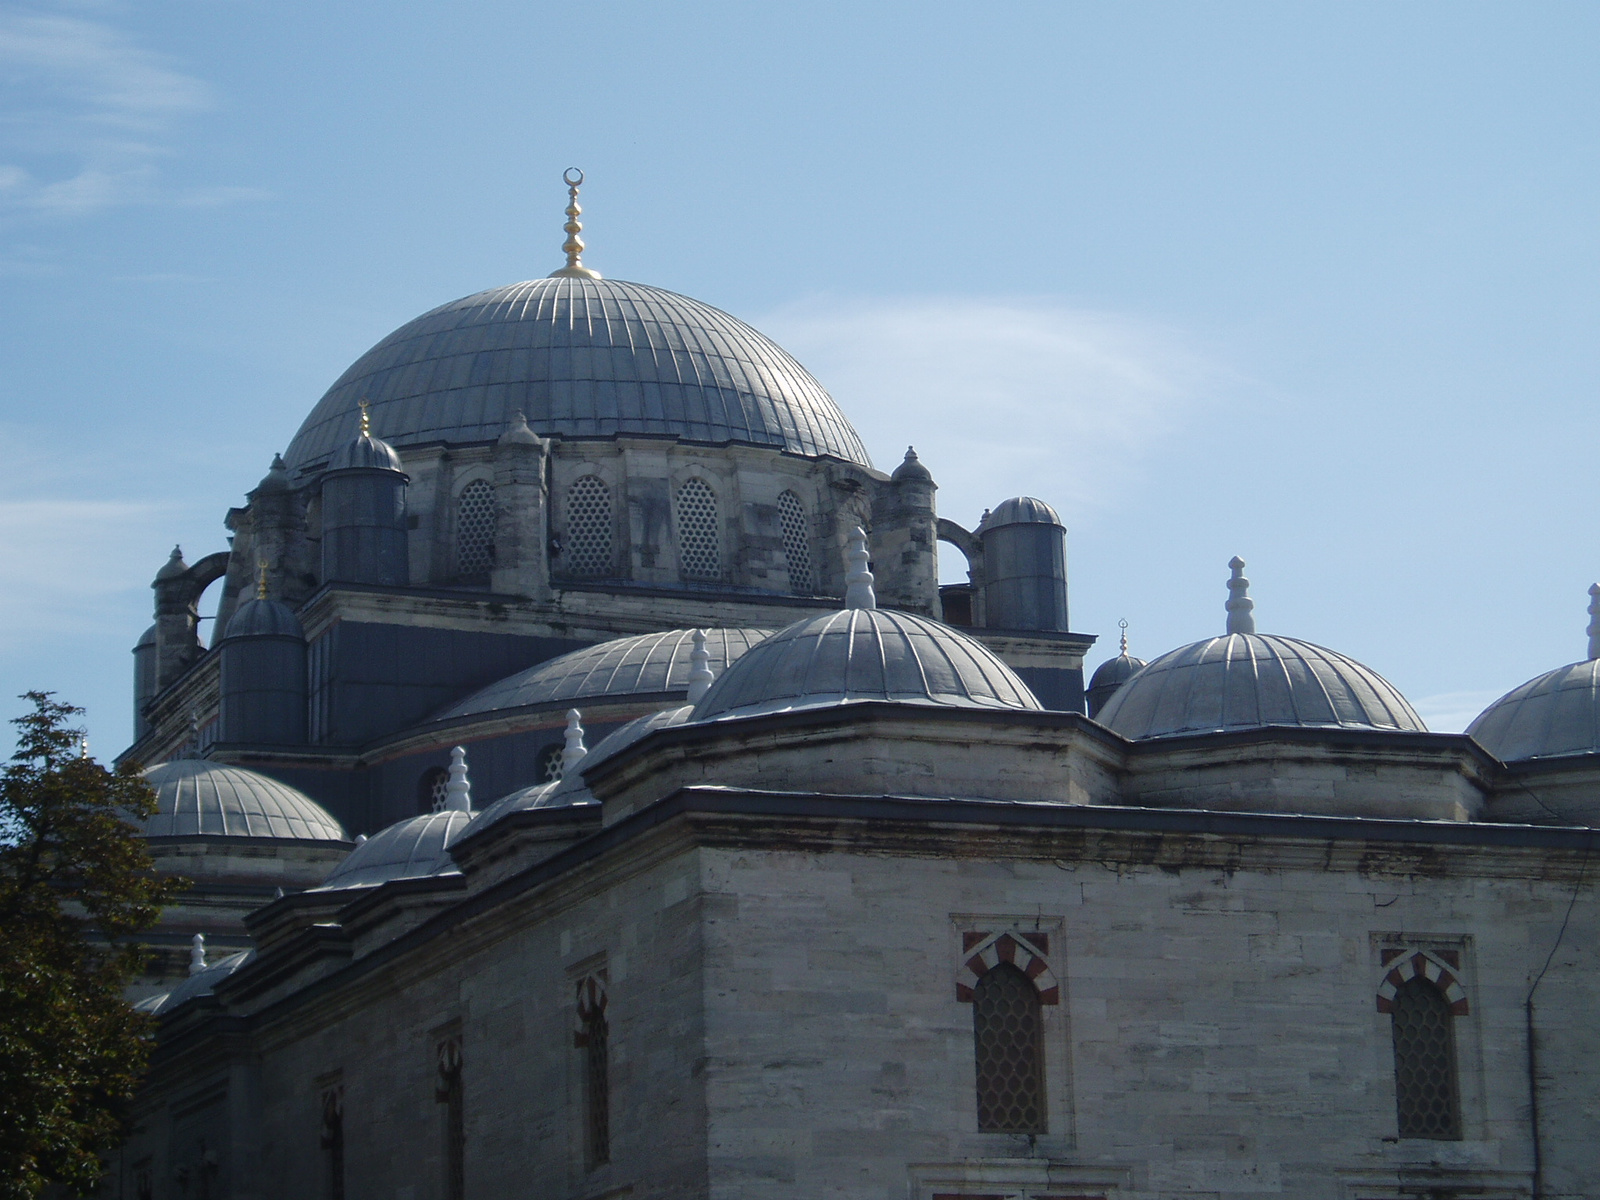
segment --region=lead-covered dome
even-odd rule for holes
[[[463,811],[448,810],[421,815],[390,825],[355,848],[327,877],[319,890],[375,886],[397,879],[456,873],[457,869],[448,854],[448,847],[470,823],[473,814]]]
[[[872,608],[851,608],[799,621],[753,647],[714,682],[694,708],[693,719],[699,721],[874,700],[969,708],[1038,710],[1042,707],[1029,688],[1006,664],[978,641],[938,622],[902,612]]]
[[[285,457],[291,470],[320,466],[358,434],[360,399],[370,400],[373,427],[398,448],[436,442],[483,442],[497,439],[520,410],[539,434],[597,438],[622,434],[659,435],[715,444],[730,442],[770,447],[805,456],[827,455],[871,465],[859,436],[821,385],[783,349],[746,324],[711,306],[662,289],[622,281],[565,277],[524,282],[479,293],[441,306],[399,328],[358,359],[329,390],[300,428]]]
[[[157,813],[144,821],[143,834],[148,837],[218,836],[343,842],[349,839],[338,821],[307,795],[264,774],[203,760],[185,759],[171,761],[145,770],[144,777],[157,793]]]
[[[1543,758],[1600,753],[1600,660],[1588,660],[1557,668],[1521,685],[1493,703],[1468,726],[1466,733],[1503,762]]]
[[[1095,719],[1125,737],[1138,739],[1269,726],[1329,727],[1426,732],[1425,724],[1397,689],[1372,670],[1339,653],[1294,638],[1234,632],[1184,646],[1152,660],[1117,689]]]

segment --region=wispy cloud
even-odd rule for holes
[[[1187,334],[1126,316],[1080,309],[1049,300],[1005,299],[912,299],[883,301],[813,300],[770,314],[757,324],[803,361],[836,398],[889,471],[912,442],[940,485],[939,510],[966,524],[1007,495],[1034,493],[1080,513],[1112,503],[1147,454],[1173,436],[1230,373]]]
[[[129,203],[217,204],[260,195],[252,189],[209,188],[190,191],[165,186],[159,164],[171,155],[178,121],[211,107],[209,86],[103,21],[37,10],[0,11],[0,205],[2,209],[70,217]]]

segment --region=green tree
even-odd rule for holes
[[[89,1191],[101,1176],[101,1157],[119,1141],[127,1108],[148,1061],[153,1024],[123,1000],[123,989],[139,968],[143,950],[130,939],[152,926],[183,883],[158,877],[133,819],[155,812],[155,794],[132,765],[110,772],[87,755],[83,732],[68,723],[83,710],[53,701],[51,692],[28,692],[34,710],[12,721],[19,729],[16,752],[0,776],[0,1198],[34,1197],[46,1183]]]

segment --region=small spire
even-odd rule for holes
[[[565,734],[565,745],[562,757],[562,774],[563,778],[571,774],[588,753],[584,743],[584,730],[581,724],[581,714],[576,708],[568,710]]]
[[[268,596],[268,565],[265,558],[258,560],[257,600],[265,600]]]
[[[1600,583],[1595,583],[1587,590],[1591,598],[1588,610],[1591,620],[1587,630],[1588,638],[1588,660],[1600,659]]]
[[[193,976],[207,969],[205,938],[203,934],[197,932],[191,939],[190,963],[188,969],[189,975]]]
[[[707,639],[704,631],[696,628],[693,632],[693,648],[691,652],[691,670],[688,677],[688,686],[687,699],[690,704],[696,704],[710,688],[715,678],[710,666],[710,655],[706,648]]]
[[[1124,618],[1119,620],[1118,624],[1121,632],[1119,653],[1121,657],[1126,657],[1128,653],[1128,647],[1127,630],[1129,626],[1129,622]]]
[[[562,248],[567,258],[565,266],[551,273],[551,278],[560,277],[582,278],[598,280],[603,277],[599,273],[582,265],[581,255],[586,247],[580,235],[583,227],[578,219],[582,212],[578,199],[579,189],[585,180],[583,170],[573,167],[562,173],[569,192],[569,204],[565,211],[567,221],[563,228],[568,237]]]
[[[443,811],[471,812],[470,785],[466,763],[466,753],[463,747],[458,745],[452,748],[448,779],[443,807]]]
[[[368,835],[364,834],[358,834],[354,840],[354,845],[359,846],[365,844],[368,840]]]
[[[273,896],[274,900],[283,899],[286,895],[284,888],[280,885],[275,888]]]
[[[1243,576],[1244,560],[1236,555],[1229,563],[1232,574],[1228,582],[1229,598],[1225,606],[1227,613],[1226,633],[1231,634],[1255,634],[1255,624],[1252,612],[1254,605],[1248,594],[1249,580]]]
[[[851,535],[846,556],[849,567],[846,577],[845,608],[850,609],[860,609],[871,610],[876,608],[874,577],[868,567],[870,559],[865,530],[857,525]]]
[[[365,438],[371,436],[370,401],[363,397],[357,404],[360,411],[359,424],[359,436]]]

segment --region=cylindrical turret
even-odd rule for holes
[[[144,712],[145,704],[159,692],[158,669],[158,625],[152,624],[139,639],[132,651],[134,658],[134,736],[136,740],[148,732],[149,724]]]
[[[261,745],[303,745],[307,740],[307,679],[306,646],[303,630],[294,612],[281,602],[259,596],[240,605],[226,629],[220,645],[220,706],[217,741]]]
[[[1031,497],[1009,499],[993,510],[979,530],[986,572],[985,597],[985,624],[988,628],[1066,632],[1068,628],[1067,581],[1065,554],[1065,530],[1051,506]]]
[[[335,455],[321,479],[322,519],[322,581],[402,586],[409,582],[406,500],[407,475],[402,471],[399,457],[389,444],[371,435],[363,409],[362,432]]]

